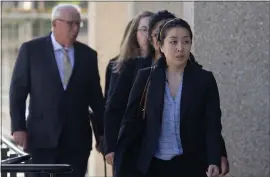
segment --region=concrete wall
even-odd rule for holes
[[[167,10],[173,13],[177,16],[182,16],[182,10],[183,2],[132,2],[131,4],[132,8],[130,10],[131,14],[134,16],[139,13],[146,10],[154,12],[156,12],[160,10]]]
[[[128,8],[129,2],[89,2],[89,33],[88,37],[89,45],[93,48],[98,51],[99,66],[102,86],[104,86],[104,79],[105,69],[109,60],[119,54],[120,44],[124,30],[127,24],[129,19],[128,15]]]
[[[195,2],[194,6],[195,52],[195,57],[204,67],[213,71],[218,83],[221,99],[221,103],[223,114],[222,122],[224,128],[223,132],[231,165],[231,175],[235,177],[266,177],[270,175],[269,171],[270,157],[269,148],[270,150],[269,129],[270,122],[269,117],[269,38],[269,2]]]

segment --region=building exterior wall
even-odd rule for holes
[[[183,13],[182,14],[182,10],[183,2],[132,2],[131,14],[134,16],[139,13],[146,10],[149,11],[156,12],[162,10],[167,10],[175,14],[176,16],[181,17]]]
[[[205,68],[213,71],[219,87],[223,117],[222,115],[223,132],[226,144],[231,167],[231,175],[234,177],[265,177],[269,176],[270,152],[269,128],[270,124],[269,113],[269,47],[269,12],[270,2],[194,2],[194,33],[195,57]]]
[[[108,61],[119,54],[120,46],[120,42],[125,28],[127,24],[129,19],[127,13],[128,15],[128,2],[89,2],[89,21],[88,25],[89,33],[88,37],[89,45],[98,51],[98,56],[100,73],[102,86],[104,86],[104,79],[105,71]]]

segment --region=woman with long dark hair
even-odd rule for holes
[[[120,71],[111,78],[115,80],[114,89],[110,96],[111,98],[107,105],[105,113],[105,142],[107,145],[107,154],[111,154],[111,156],[107,158],[108,163],[112,164],[113,154],[109,152],[114,152],[121,123],[128,101],[130,91],[134,81],[139,69],[145,68],[155,64],[157,60],[161,57],[161,54],[157,39],[158,33],[160,26],[166,22],[167,20],[175,18],[175,15],[165,10],[158,12],[151,16],[149,24],[148,33],[149,44],[148,47],[148,53],[147,57],[139,57],[133,58],[123,62]],[[194,56],[190,52],[189,58],[190,63],[195,64],[193,65],[200,68],[203,67],[195,61]],[[228,164],[227,162],[225,144],[223,144],[223,155],[225,160],[221,164]],[[221,169],[227,171],[227,165],[222,165],[226,167]],[[224,141],[221,136],[222,143],[224,143]]]
[[[190,60],[190,52],[192,44],[193,35],[190,27],[188,23],[180,18],[176,18],[168,21],[162,25],[157,35],[157,40],[160,47],[161,55],[159,60],[153,66],[140,70],[133,85],[130,93],[126,110],[124,116],[115,153],[114,164],[114,177],[134,176],[155,177],[218,177],[221,164],[222,149],[221,134],[221,113],[218,87],[212,72],[207,71],[196,65]]]

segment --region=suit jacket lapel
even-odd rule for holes
[[[157,135],[157,139],[159,137],[159,133],[161,126],[162,120],[162,116],[164,101],[164,95],[165,85],[164,83],[166,79],[165,70],[158,66],[153,70],[151,77],[148,95],[148,99],[149,101],[147,105],[147,113],[150,115],[146,117],[151,123],[154,129],[158,131],[154,134]],[[154,120],[149,120],[152,119]]]
[[[182,88],[181,100],[180,111],[180,120],[183,121],[184,115],[186,112],[192,99],[192,95],[193,87],[195,81],[192,77],[192,68],[191,64],[188,64],[185,69],[184,72]]]
[[[59,88],[63,91],[63,87],[61,79],[58,68],[55,56],[51,39],[50,35],[49,35],[46,40],[46,44],[45,51],[46,49],[45,55],[46,53],[45,60],[48,65],[48,68],[46,69],[49,71],[47,72],[52,74],[52,79]]]

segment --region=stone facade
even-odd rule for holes
[[[223,115],[222,119],[224,136],[227,147],[231,168],[231,176],[236,177],[266,177],[270,175],[269,171],[270,157],[269,148],[270,150],[269,129],[270,122],[269,117],[269,57],[269,12],[270,2],[195,2],[194,7],[194,31],[195,37],[194,41],[195,47],[195,57],[205,68],[214,72],[219,88]]]

